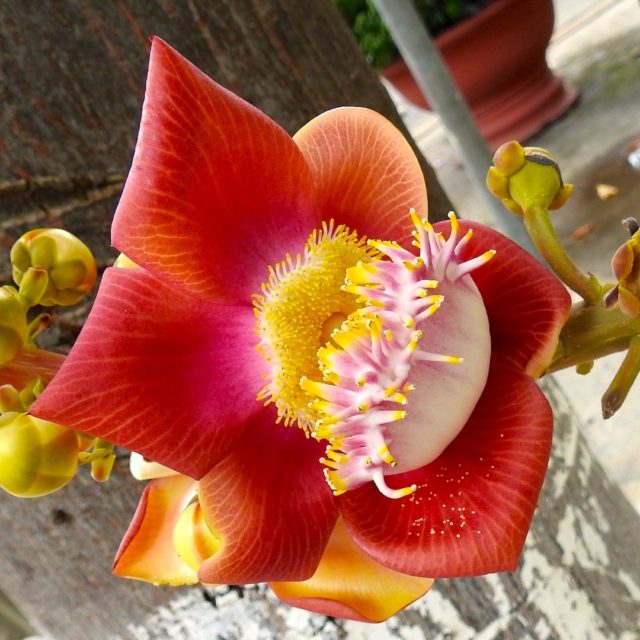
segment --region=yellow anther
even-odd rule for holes
[[[411,209],[410,212],[410,216],[413,223],[416,228],[422,226],[423,222],[419,215],[417,213],[415,209]]]
[[[407,397],[403,394],[399,392],[395,391],[397,392],[392,392],[388,394],[384,394],[388,397],[389,400],[403,405],[407,404]]]
[[[417,347],[419,341],[422,337],[423,336],[423,332],[421,330],[417,330],[412,333],[411,338],[409,345],[408,345],[411,350],[415,350]]]
[[[485,263],[489,262],[496,254],[496,250],[492,249],[487,251],[480,256],[480,259]]]
[[[335,470],[339,468],[340,465],[336,462],[332,460],[322,457],[318,459],[320,463],[330,468]]]
[[[450,221],[450,225],[452,234],[458,232],[460,227],[456,214],[452,211],[453,212],[449,212],[448,217]]]
[[[417,489],[417,485],[414,484],[410,485],[410,486],[395,490],[395,497],[398,498],[405,497],[414,493]]]
[[[388,464],[393,466],[397,465],[397,461],[391,454],[386,444],[380,446],[377,452],[381,459],[385,461]]]

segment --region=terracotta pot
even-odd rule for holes
[[[453,77],[470,107],[480,129],[490,147],[494,149],[504,142],[513,139],[524,140],[564,113],[578,96],[577,90],[569,87],[547,67],[545,53],[553,31],[554,15],[552,0],[495,0],[479,13],[441,34],[435,41]],[[409,101],[420,107],[429,108],[429,104],[421,92],[403,61],[398,61],[381,72]]]

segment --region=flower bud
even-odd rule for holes
[[[0,288],[0,367],[13,359],[22,348],[28,333],[28,329],[26,313],[26,308],[18,293],[13,287],[8,286],[4,286]]]
[[[611,263],[614,276],[618,282],[617,286],[605,296],[605,306],[609,307],[618,306],[623,313],[632,317],[640,317],[640,230],[636,230],[628,241],[619,247],[614,254]]]
[[[36,497],[52,493],[67,484],[75,474],[78,462],[78,440],[75,433],[60,426],[22,413],[4,413],[0,419],[0,486],[8,492],[19,497]]]
[[[488,188],[496,197],[500,198],[507,208],[518,215],[523,215],[524,211],[532,207],[541,207],[547,209],[555,209],[564,205],[573,189],[572,185],[563,183],[559,167],[549,152],[545,149],[533,147],[522,147],[517,141],[511,141],[498,148],[493,159],[494,165],[488,171],[486,182]]]
[[[37,229],[25,233],[13,246],[11,252],[14,279],[17,284],[22,285],[22,281],[33,268],[46,272],[49,280],[40,297],[39,303],[47,306],[56,305],[69,306],[78,302],[92,287],[95,282],[97,272],[95,260],[87,246],[73,235],[63,229]],[[36,282],[42,282],[42,278]]]
[[[221,542],[210,530],[198,501],[196,500],[188,505],[181,514],[174,528],[173,537],[173,543],[178,555],[185,564],[195,571],[199,569],[201,564],[219,550]]]

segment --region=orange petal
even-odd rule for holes
[[[14,386],[18,389],[22,389],[29,382],[39,377],[45,383],[50,381],[61,367],[65,359],[63,355],[51,352],[41,349],[36,348],[23,350],[11,361],[4,366],[0,368],[0,384],[10,384]]]
[[[382,622],[427,593],[434,581],[430,579],[411,576],[383,567],[368,556],[356,545],[347,531],[343,521],[339,518],[316,572],[310,579],[300,582],[274,582],[269,585],[279,598],[290,605],[327,615],[367,622]]]
[[[113,572],[117,576],[137,579],[158,584],[168,584],[173,586],[198,583],[197,573],[180,559],[173,544],[173,532],[179,517],[195,494],[197,483],[186,476],[172,476],[151,481],[146,487],[128,530],[120,545],[114,561]]]
[[[301,150],[311,168],[316,187],[318,208],[324,219],[333,219],[356,230],[361,234],[374,238],[407,240],[412,228],[408,212],[413,207],[423,216],[427,213],[427,193],[423,175],[415,154],[398,129],[378,113],[364,108],[344,107],[327,112],[315,118],[294,135],[294,140]]]

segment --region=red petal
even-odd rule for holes
[[[173,476],[151,481],[145,489],[128,530],[120,545],[114,561],[113,573],[118,576],[138,579],[159,584],[181,585],[198,583],[197,574],[180,560],[173,544],[173,530],[180,515],[195,494],[196,482],[184,476]]]
[[[439,577],[469,576],[514,569],[530,524],[547,467],[552,433],[552,414],[547,400],[530,377],[498,362],[493,362],[486,389],[471,418],[456,440],[432,463],[415,471],[388,478],[390,486],[403,487],[415,483],[419,486],[415,494],[400,500],[390,500],[382,496],[372,484],[345,495],[340,508],[357,543],[377,561],[396,570],[416,575]]]
[[[326,112],[315,118],[294,135],[294,139],[306,158],[315,179],[319,209],[325,220],[332,218],[371,238],[400,240],[407,239],[412,228],[409,212],[412,207],[425,216],[427,211],[427,194],[423,174],[413,150],[399,131],[387,120],[376,112],[364,108],[346,107]]]
[[[269,584],[278,597],[290,605],[326,615],[368,622],[379,622],[384,621],[424,595],[432,587],[433,579],[415,577],[397,572],[380,565],[363,553],[353,541],[342,520],[338,520],[321,561],[314,575],[309,580],[298,582],[278,582]]]
[[[519,246],[500,233],[478,223],[461,221],[461,233],[473,228],[474,235],[463,252],[462,258],[468,259],[493,248],[497,251],[496,256],[485,265],[473,271],[472,276],[482,295],[490,322],[493,350],[498,351],[518,368],[535,377],[541,375],[550,362],[557,346],[559,333],[570,312],[571,300],[564,286],[550,271]],[[448,235],[448,223],[437,223],[436,228]]]
[[[302,250],[307,237],[316,224],[311,175],[303,157],[286,132],[261,112],[215,83],[160,39],[154,38],[152,48],[140,132],[131,170],[115,218],[112,232],[113,244],[135,262],[196,293],[221,298],[228,302],[250,301],[250,296],[268,276],[266,266],[282,261],[287,251],[294,254]]]
[[[255,321],[251,308],[214,305],[171,288],[143,269],[114,269],[106,271],[92,312],[74,348],[55,378],[32,407],[33,414],[81,431],[98,436],[141,453],[146,457],[194,478],[204,475],[240,434],[249,417],[263,408],[255,398],[263,383],[264,362],[256,350]]]
[[[234,447],[233,451],[206,475],[200,483],[200,503],[209,526],[222,541],[222,549],[203,564],[198,575],[203,583],[242,583],[275,580],[303,580],[313,574],[319,562],[337,517],[337,505],[324,479],[319,461],[323,446],[311,439],[307,439],[300,429],[275,424],[275,411],[265,410]]]

